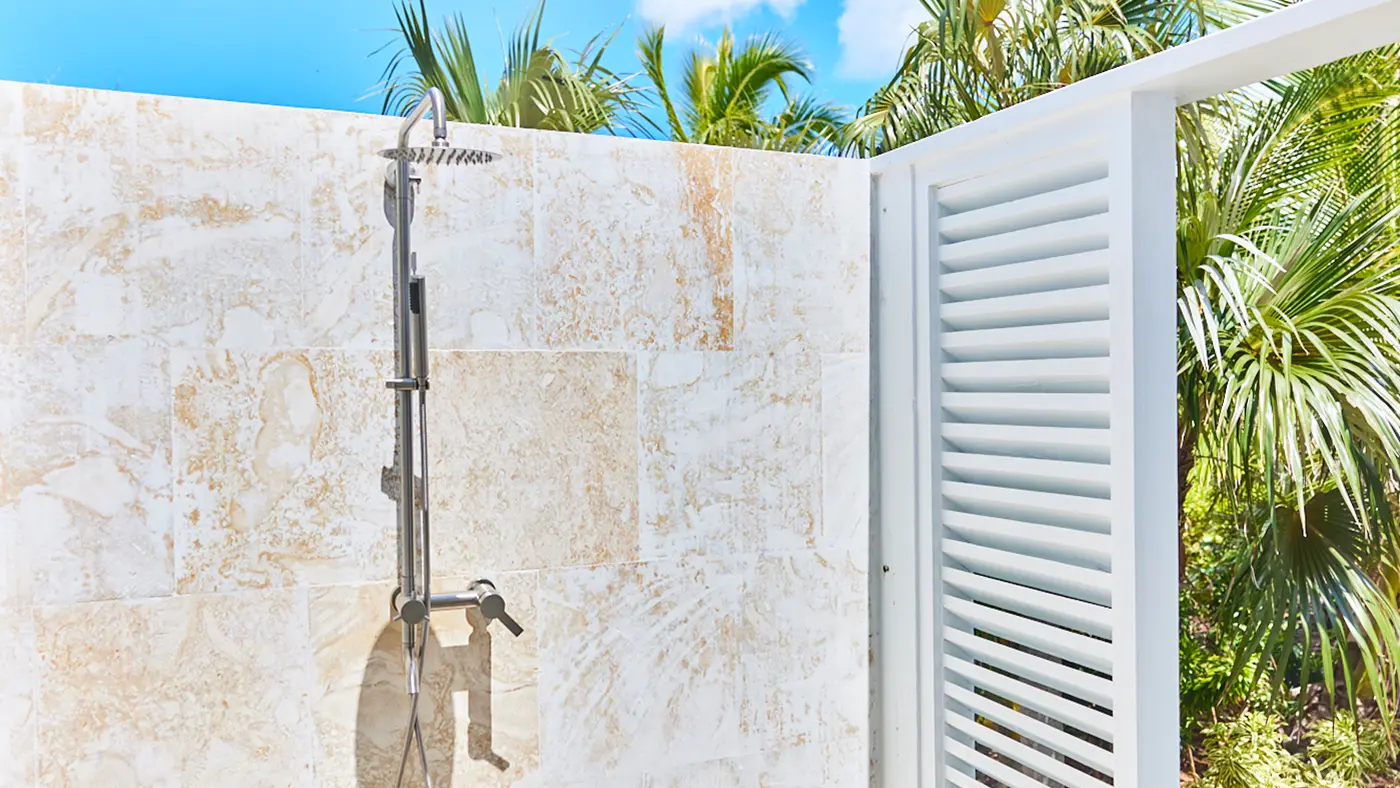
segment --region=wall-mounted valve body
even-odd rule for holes
[[[506,600],[490,580],[481,579],[472,583],[466,591],[431,594],[425,605],[424,600],[405,598],[396,588],[391,598],[391,611],[394,619],[410,626],[426,621],[429,610],[477,609],[488,621],[500,621],[512,635],[518,637],[523,634],[524,628],[508,613]]]

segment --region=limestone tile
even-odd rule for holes
[[[429,298],[429,341],[434,347],[479,349],[532,347],[537,323],[533,270],[533,139],[529,132],[452,123],[449,132],[453,146],[483,148],[503,155],[488,166],[416,166],[421,179],[410,232],[420,271],[427,277]],[[385,175],[389,162],[376,153],[393,145],[402,119],[320,112],[310,115],[304,150],[306,162],[304,299],[309,345],[360,348],[393,348],[393,231],[385,212]],[[428,144],[427,123],[414,133],[413,144]]]
[[[637,553],[637,489],[636,366],[630,354],[595,352],[445,352],[432,354],[429,418],[434,557],[438,573],[466,574],[484,563],[508,569],[529,569],[633,560]]]
[[[420,716],[429,754],[429,770],[435,786],[506,786],[536,778],[538,770],[538,637],[535,620],[537,573],[485,572],[507,599],[509,612],[526,628],[522,637],[514,638],[498,623],[488,624],[476,612],[444,611],[435,612],[425,660]],[[314,679],[311,703],[316,728],[316,773],[321,788],[392,785],[397,773],[410,701],[405,689],[400,627],[388,619],[392,583],[356,586],[333,586],[310,589],[310,613]],[[437,591],[464,590],[475,577],[434,578]],[[408,779],[423,784],[416,764]]]
[[[639,354],[639,436],[641,440],[641,546],[644,559],[698,553],[722,554],[811,547],[821,534],[821,375],[819,359],[809,355],[775,356],[732,353],[643,352]]]
[[[830,742],[864,736],[868,729],[868,642],[867,568],[864,559],[848,551],[805,551],[759,557],[746,583],[743,607],[745,641],[744,652],[744,727],[766,752],[804,744]]]
[[[312,786],[313,726],[309,707],[310,671],[306,595],[302,589],[220,595],[205,595],[132,602],[114,601],[34,609],[38,658],[38,783],[42,786],[239,786]]]
[[[646,774],[640,781],[641,788],[757,788],[758,767],[761,762],[757,756],[723,759],[694,764],[688,764]]]
[[[0,604],[34,602],[46,604],[165,595],[173,592],[169,377],[167,351],[130,341],[105,344],[80,343],[68,346],[14,348],[0,354],[0,372],[6,382],[0,392],[0,516],[0,556],[9,553],[4,583],[0,583]]]
[[[140,337],[178,346],[263,347],[289,344],[298,335],[300,259],[296,110],[39,86],[25,86],[27,298],[26,315],[30,338],[45,343],[81,338]]]
[[[448,125],[452,146],[494,151],[501,157],[486,166],[420,166],[423,182],[417,199],[418,215],[412,226],[419,269],[427,279],[429,304],[428,336],[431,347],[447,349],[521,349],[539,347],[539,318],[534,271],[535,141],[537,132],[455,123]],[[414,139],[426,145],[427,131]]]
[[[0,501],[12,501],[16,497],[20,482],[18,462],[5,460],[5,447],[19,445],[18,441],[7,438],[18,433],[24,413],[21,407],[28,383],[26,368],[26,352],[23,348],[0,345],[0,380],[8,381],[6,386],[0,388],[0,436],[7,436],[0,444]],[[30,562],[23,542],[24,532],[16,520],[14,505],[0,503],[0,609],[26,607],[32,603],[30,576]]]
[[[23,96],[21,84],[10,82],[0,82],[0,345],[16,344],[24,339],[24,196],[21,178],[23,134]]]
[[[563,782],[621,778],[741,754],[744,743],[740,726],[740,661],[744,565],[739,559],[689,559],[600,566],[542,572],[539,607],[541,756],[545,777]]]
[[[135,254],[139,239],[140,205],[152,195],[137,156],[135,133],[138,98],[131,94],[26,84],[22,89],[24,137],[22,168],[25,209],[25,331],[30,342],[56,342],[78,337],[140,336],[149,324],[142,285],[151,275]]]
[[[869,446],[870,412],[869,358],[864,353],[822,356],[822,424],[823,508],[821,546],[850,549],[859,553],[868,552],[869,536]]]
[[[764,755],[754,755],[663,767],[633,775],[613,775],[601,778],[580,780],[566,780],[559,788],[757,788],[759,775],[764,763]]]
[[[380,489],[381,467],[392,463],[394,399],[381,383],[389,368],[387,353],[368,351],[307,350],[267,354],[233,351],[179,351],[174,362],[174,442],[177,587],[182,594],[260,587],[388,580],[396,568],[394,505]]]
[[[33,622],[29,610],[0,606],[0,786],[28,786],[34,784],[34,705],[33,701],[35,670]]]
[[[736,348],[773,351],[796,346],[827,353],[866,351],[869,344],[869,174],[867,162],[859,160],[736,150],[734,208]]]
[[[304,112],[285,108],[165,97],[142,97],[136,117],[136,136],[150,193],[140,204],[139,243],[136,256],[142,270],[128,283],[140,286],[141,301],[127,307],[145,312],[148,329],[173,346],[262,349],[302,343],[300,298],[301,272],[300,204],[302,175],[299,159]]]
[[[869,784],[868,748],[865,739],[849,738],[835,742],[801,744],[752,755],[683,765],[646,773],[636,778],[610,779],[578,784],[569,783],[570,788],[614,788],[618,786],[641,788],[863,788]]]
[[[724,148],[667,145],[595,135],[541,134],[537,136],[537,176],[536,255],[542,338],[549,347],[727,349],[733,346],[734,302],[734,243],[730,217],[733,200],[733,153]]]
[[[302,305],[308,346],[356,348],[392,348],[392,228],[387,219],[384,186],[386,162],[376,152],[392,145],[401,119],[334,112],[308,112],[302,154],[305,169],[302,211],[303,266]]]
[[[766,753],[762,757],[762,766],[757,770],[756,788],[866,788],[870,783],[870,767],[868,739],[864,737],[853,737],[830,742],[814,742],[783,748]]]

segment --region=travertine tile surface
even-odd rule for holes
[[[24,338],[24,198],[21,174],[23,147],[23,90],[18,83],[0,82],[0,345],[15,344]]]
[[[753,355],[733,353],[639,353],[639,431],[642,443],[641,535],[644,558],[696,553],[741,553],[769,549],[795,549],[813,546],[821,528],[821,372],[818,358],[807,354]]]
[[[435,787],[848,788],[868,784],[868,168],[861,162],[452,123],[452,144],[502,153],[489,167],[421,167],[412,236],[428,288],[432,383],[429,404],[434,589],[458,591],[480,576],[494,579],[527,632],[520,639],[463,611],[435,613],[421,703]],[[380,487],[393,453],[391,246],[380,149],[392,145],[400,119],[0,83],[0,784],[55,786],[384,786],[395,777],[408,710],[398,627],[388,610],[397,569],[395,506]]]
[[[732,155],[728,150],[632,141],[597,135],[537,134],[536,252],[542,338],[548,347],[726,349],[733,347],[733,314]]]
[[[142,313],[149,329],[175,347],[270,348],[303,343],[300,297],[301,271],[301,195],[300,130],[307,114],[286,108],[206,102],[148,96],[138,102],[135,120],[139,167],[146,188],[138,216],[139,228],[135,259],[140,269],[125,276],[126,288],[139,292],[139,300],[127,306]]]
[[[42,786],[238,786],[314,786],[312,764],[313,725],[309,708],[310,676],[306,592],[300,589],[35,608],[38,660],[38,783]]]
[[[138,156],[135,131],[138,102],[136,95],[26,84],[23,89],[24,146],[22,152],[26,255],[25,306],[26,336],[33,342],[61,342],[76,338],[144,337],[156,342],[159,323],[147,314],[146,299],[157,294],[142,292],[141,279],[151,276],[136,251],[140,238],[140,211],[151,198],[147,166]]]
[[[162,596],[173,589],[170,433],[168,351],[133,341],[0,350],[0,367],[6,379],[0,390],[0,470],[4,483],[0,492],[0,557],[9,552],[8,594],[12,602],[52,604],[104,599]]]
[[[391,265],[392,229],[385,216],[384,174],[387,162],[375,153],[393,142],[400,120],[393,118],[374,118],[335,112],[309,112],[300,149],[304,168],[302,202],[302,245],[304,276],[299,288],[307,345],[350,348],[393,348],[392,319]]]
[[[746,640],[743,648],[744,678],[744,724],[760,736],[764,750],[771,751],[799,745],[857,738],[866,732],[868,701],[868,646],[865,637],[850,636],[867,628],[866,562],[847,551],[805,551],[763,556],[756,563],[746,584],[743,608]]]
[[[823,355],[822,362],[822,534],[818,541],[820,546],[850,549],[858,553],[868,552],[869,543],[870,381],[869,357],[864,354]]]
[[[542,765],[546,777],[562,780],[621,776],[741,754],[747,746],[741,724],[741,652],[744,624],[741,617],[745,563],[740,559],[681,559],[542,572],[538,615],[541,631],[540,704]]]
[[[33,785],[35,762],[34,744],[35,740],[34,697],[36,674],[33,625],[29,610],[12,607],[0,606],[0,785],[13,786]]]
[[[514,570],[630,561],[637,557],[637,487],[636,368],[631,354],[594,352],[552,353],[441,352],[432,354],[431,436],[430,447],[435,557],[439,572],[462,575],[485,563]]]
[[[381,468],[393,461],[393,400],[382,384],[390,363],[386,354],[372,351],[311,350],[268,354],[234,351],[177,352],[174,375],[174,438],[177,586],[182,594],[275,586],[389,580],[395,573],[394,504],[380,490]]]
[[[807,348],[827,353],[868,351],[869,323],[869,169],[864,161],[744,151],[735,151],[734,208],[736,348],[773,351],[789,348]]]
[[[517,349],[541,347],[535,276],[535,134],[519,130],[453,123],[450,128],[452,146],[492,151],[501,157],[488,165],[422,167],[423,183],[417,202],[421,213],[411,226],[420,270],[427,279],[429,303],[429,340],[431,347],[450,349]],[[425,145],[429,133],[423,129],[416,141]],[[382,277],[375,284],[382,289],[387,280]]]

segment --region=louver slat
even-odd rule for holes
[[[1107,639],[1112,636],[1112,624],[1106,617],[1107,610],[1103,607],[1033,588],[953,568],[944,568],[944,581],[954,592],[1037,620]]]
[[[1112,763],[1112,752],[1083,739],[1069,734],[1040,720],[997,702],[984,695],[979,695],[956,685],[948,685],[945,689],[948,700],[961,705],[970,712],[1064,754],[1095,770],[1110,776],[1113,772]]]
[[[1018,704],[1091,735],[1109,742],[1113,741],[1113,720],[1111,716],[1005,675],[978,666],[973,663],[950,654],[945,659],[945,669],[966,681],[970,685]]]
[[[960,272],[945,273],[941,278],[941,288],[945,298],[957,302],[997,297],[1085,288],[1108,283],[1108,250],[1096,250],[1072,255],[1057,256],[1006,265]]]
[[[960,649],[971,658],[977,661],[1020,676],[1068,695],[1107,708],[1112,708],[1111,681],[1000,644],[995,641],[956,630],[950,630],[944,633],[945,641]]]
[[[1010,788],[1044,788],[1044,783],[1002,762],[994,760],[950,737],[946,745],[949,754],[976,770],[992,777]]]
[[[1109,643],[961,599],[949,598],[945,600],[945,608],[952,618],[960,619],[974,629],[983,631],[1088,668],[1106,673],[1112,669],[1112,653]]]
[[[1075,788],[1106,785],[1090,775],[1025,744],[1017,741],[989,727],[959,716],[951,716],[948,721],[950,726],[1000,754],[1062,784]]]

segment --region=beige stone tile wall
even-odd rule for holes
[[[472,614],[435,615],[421,710],[434,786],[806,787],[867,784],[867,666],[869,183],[864,162],[453,124],[453,143],[503,152],[493,167],[425,170],[412,233],[429,284],[435,588],[492,577],[527,631],[520,639]],[[397,626],[387,618],[395,565],[394,506],[380,490],[380,469],[392,459],[390,247],[378,150],[392,143],[397,119],[0,82],[0,786],[387,786],[393,781],[408,711]]]

